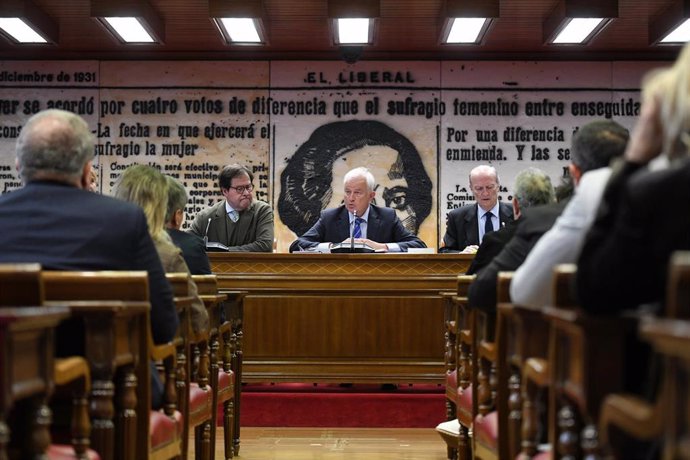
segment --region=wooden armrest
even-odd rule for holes
[[[163,360],[170,357],[175,357],[176,353],[176,345],[171,342],[163,344],[155,345],[155,344],[151,346],[151,357],[154,361],[158,361]]]
[[[479,345],[479,357],[495,363],[497,362],[497,348],[494,342],[481,341]]]
[[[546,359],[536,358],[528,358],[525,362],[522,369],[523,381],[529,381],[540,387],[547,387],[549,383],[549,364]]]
[[[466,298],[468,294],[469,287],[476,277],[476,275],[458,275],[457,282],[457,292],[458,296]]]
[[[661,435],[663,427],[660,408],[633,395],[621,394],[610,394],[602,404],[599,422],[601,439],[604,443],[608,443],[608,435],[609,427],[614,426],[638,439],[650,440]]]
[[[204,331],[200,331],[196,333],[190,332],[190,341],[191,343],[195,343],[208,342],[209,338],[209,332],[210,331],[206,330]]]
[[[55,384],[60,386],[70,383],[79,379],[83,379],[86,393],[90,390],[90,372],[88,363],[85,358],[76,356],[72,357],[55,359],[54,370],[54,376]]]

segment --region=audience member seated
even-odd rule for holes
[[[489,313],[494,314],[496,306],[496,298],[497,276],[499,271],[511,271],[520,265],[538,237],[544,233],[555,219],[554,212],[549,205],[555,202],[555,191],[548,175],[542,171],[535,168],[530,168],[517,175],[515,186],[515,196],[513,203],[515,214],[519,217],[515,234],[492,260],[478,273],[475,281],[471,284],[468,295],[468,299],[470,307],[483,309]],[[539,212],[545,208],[547,212]]]
[[[272,252],[274,239],[274,218],[272,208],[269,204],[263,201],[254,199],[252,192],[254,187],[253,182],[254,176],[250,168],[237,164],[233,164],[223,167],[218,176],[218,184],[224,199],[197,214],[190,228],[190,232],[211,242],[218,243],[227,247],[229,252]]]
[[[443,240],[443,245],[438,252],[474,252],[482,242],[485,234],[503,227],[513,220],[513,209],[509,203],[498,203],[498,194],[500,183],[496,169],[488,165],[479,165],[471,170],[469,177],[469,185],[477,204],[465,205],[448,213],[446,233]]]
[[[512,201],[512,213],[514,220],[509,221],[506,225],[495,231],[486,234],[466,274],[471,275],[477,273],[489,264],[501,251],[514,234],[521,211],[529,207],[552,203],[556,197],[549,178],[541,171],[535,168],[528,168],[517,175],[515,182],[515,195]],[[545,183],[540,184],[541,180]]]
[[[405,252],[410,248],[426,248],[425,243],[405,228],[393,209],[377,206],[371,203],[375,196],[375,179],[368,169],[361,167],[350,170],[344,177],[344,205],[323,211],[319,219],[313,227],[291,244],[290,252],[314,248],[321,252],[328,252],[334,243],[349,243],[352,236],[355,244],[364,244],[375,250],[391,252]]]
[[[591,122],[581,127],[572,138],[570,174],[576,186],[575,194],[553,226],[537,243],[515,274],[511,286],[511,298],[514,303],[526,306],[540,307],[552,304],[553,268],[559,264],[576,262],[586,234],[595,216],[606,183],[611,173],[610,162],[615,158],[622,156],[628,140],[628,131],[615,121],[605,120]]]
[[[155,168],[145,165],[131,165],[119,178],[115,187],[115,197],[137,204],[144,210],[148,224],[148,228],[163,266],[166,273],[189,273],[189,270],[182,256],[180,249],[174,245],[165,229],[165,216],[168,198],[167,183],[164,175]],[[191,321],[192,329],[196,332],[208,330],[209,324],[209,317],[203,302],[198,295],[196,285],[189,277],[189,294],[194,300],[191,306]]]
[[[188,200],[188,195],[183,185],[177,180],[169,176],[165,176],[168,187],[168,197],[166,218],[166,225],[167,231],[174,244],[181,249],[183,257],[190,271],[194,275],[212,274],[208,257],[206,253],[206,249],[204,241],[199,237],[191,233],[181,231],[180,229],[185,219],[185,214],[184,210]]]
[[[85,121],[74,113],[58,110],[47,110],[34,115],[26,122],[17,141],[16,162],[24,187],[16,191],[0,196],[0,262],[21,263],[39,263],[47,270],[143,270],[148,272],[151,304],[151,330],[155,343],[165,343],[173,338],[178,325],[178,319],[173,302],[173,294],[147,228],[146,216],[138,206],[88,191],[89,180],[94,149],[94,137]],[[59,327],[56,353],[60,356],[83,354],[84,344],[82,325],[77,321],[66,321]],[[162,388],[154,386],[153,392],[161,392]]]
[[[616,165],[604,192],[598,214],[586,238],[578,263],[577,289],[582,308],[595,314],[609,314],[651,303],[659,305],[664,301],[669,259],[673,251],[690,249],[690,215],[683,206],[690,198],[690,44],[686,44],[673,67],[652,74],[644,83],[641,114],[624,155],[624,161]],[[664,170],[651,171],[645,168],[652,160],[663,155],[669,160],[669,166]]]

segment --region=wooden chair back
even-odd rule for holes
[[[193,333],[191,325],[191,306],[193,299],[190,294],[191,275],[187,273],[167,273],[166,277],[173,288],[174,300],[180,316],[180,325],[176,339],[178,370],[177,386],[178,404],[182,413],[184,422],[184,431],[182,437],[182,451],[187,454],[190,429],[194,427],[195,454],[198,459],[207,460],[211,458],[211,444],[216,428],[213,424],[212,388],[210,384],[209,369],[210,365],[208,331],[197,333]],[[193,392],[205,393],[203,403],[192,412],[191,398]]]
[[[475,337],[476,339],[474,312],[468,305],[468,295],[471,284],[476,279],[476,275],[459,275],[457,279],[457,295],[452,299],[456,310],[454,315],[457,331],[457,349],[456,353],[457,359],[457,382],[456,415],[460,425],[459,430],[457,452],[458,458],[462,460],[471,458],[472,454],[471,440],[469,433],[472,426],[476,404],[476,386],[471,387],[473,371],[475,367],[476,348]],[[467,404],[467,392],[471,392],[471,404]]]
[[[573,289],[577,266],[569,264],[555,267],[555,306],[545,308],[544,313],[550,324],[549,353],[550,392],[549,401],[549,439],[554,447],[554,458],[568,457],[577,458],[596,454],[598,450],[598,431],[595,424],[598,419],[601,402],[606,395],[622,388],[624,376],[625,339],[636,329],[636,319],[624,316],[609,317],[589,315],[577,307]]]
[[[627,455],[626,448],[630,438],[651,443],[664,441],[668,455],[664,458],[690,458],[690,450],[683,455],[683,438],[690,436],[690,418],[682,410],[678,410],[678,401],[688,401],[688,391],[690,356],[683,350],[690,346],[690,329],[687,322],[690,318],[690,252],[680,252],[673,253],[669,265],[665,312],[666,319],[646,322],[641,325],[640,334],[644,339],[651,343],[663,359],[662,383],[654,401],[651,402],[637,395],[619,393],[609,394],[602,404],[599,428],[602,447],[608,452],[620,457]],[[614,443],[610,436],[611,429],[615,427],[623,435],[619,437],[618,442]]]
[[[93,444],[103,446],[99,452],[109,458],[135,458],[166,459],[181,455],[181,442],[178,438],[172,442],[151,447],[150,427],[151,419],[147,414],[157,415],[150,411],[151,403],[150,385],[136,382],[150,382],[149,360],[164,361],[166,371],[163,413],[174,423],[177,405],[175,387],[175,348],[171,345],[154,345],[150,330],[148,276],[145,271],[96,271],[92,272],[50,271],[42,274],[46,302],[69,301],[74,311],[83,316],[86,330],[86,354],[92,369],[94,380],[94,396],[92,416],[96,421],[92,438]],[[118,395],[117,414],[113,398]]]
[[[474,415],[475,419],[474,454],[483,459],[490,459],[507,458],[508,453],[507,432],[507,398],[508,392],[505,341],[505,321],[500,313],[501,309],[497,309],[497,313],[493,315],[480,310],[475,313],[475,318],[479,321],[476,327],[477,341],[477,369],[473,376],[476,383],[477,404]],[[500,272],[497,278],[497,306],[509,304],[510,300],[509,288],[513,276],[512,272]]]
[[[51,443],[51,437],[49,429],[51,422],[50,410],[47,403],[54,390],[54,329],[60,321],[69,316],[69,309],[65,307],[23,307],[21,308],[0,308],[0,380],[0,458],[43,458]]]
[[[41,268],[40,264],[0,264],[0,306],[13,306],[42,305],[44,297],[43,286],[41,280]]]
[[[43,275],[45,295],[46,299],[54,301],[59,300],[102,300],[125,301],[149,301],[148,276],[145,271],[80,271],[45,271]]]
[[[504,292],[501,296],[499,292],[496,340],[498,352],[498,382],[499,444],[505,449],[502,454],[507,458],[516,458],[520,451],[525,458],[535,456],[540,442],[537,429],[539,415],[536,407],[543,402],[538,400],[548,380],[547,352],[549,327],[540,310],[511,303],[508,295]],[[499,286],[508,284],[509,273],[499,273]]]
[[[35,358],[42,353],[47,365],[52,362],[53,373],[48,380],[38,378],[45,383],[50,383],[52,392],[52,384],[69,389],[72,395],[71,432],[71,441],[74,452],[78,457],[87,455],[90,442],[91,425],[88,415],[88,395],[91,389],[91,380],[88,366],[84,358],[76,356],[53,359],[55,351],[53,341],[42,344],[50,346],[50,350],[31,348],[28,356]],[[0,306],[17,307],[6,309],[8,322],[23,322],[45,311],[48,318],[55,317],[51,312],[61,309],[69,310],[68,305],[55,308],[42,306],[44,302],[41,268],[39,264],[0,264]],[[31,371],[39,371],[44,368],[16,358],[23,355],[13,348],[5,355],[7,367],[0,365],[0,369],[12,369],[15,364],[31,366]],[[53,326],[49,326],[51,331],[46,330],[42,331],[54,337]],[[38,429],[47,429],[47,424],[38,424]],[[16,336],[9,334],[8,340],[13,340]],[[21,311],[27,309],[36,311],[34,313]],[[49,439],[42,435],[36,438]],[[44,396],[48,397],[50,392],[46,392]],[[37,344],[30,340],[26,343]]]

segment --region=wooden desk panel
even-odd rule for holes
[[[249,292],[244,299],[243,378],[244,382],[354,382],[400,383],[415,382],[442,383],[444,368],[444,327],[441,291],[456,289],[458,274],[465,273],[473,256],[454,254],[269,254],[213,253],[209,255],[221,290],[244,290]]]

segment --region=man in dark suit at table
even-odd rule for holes
[[[17,141],[16,154],[16,166],[25,187],[0,197],[0,263],[40,263],[43,268],[51,270],[144,270],[148,273],[151,308],[151,326],[154,343],[166,343],[173,338],[179,322],[173,301],[172,289],[167,280],[157,252],[148,231],[146,218],[140,207],[109,197],[88,191],[91,163],[94,153],[94,137],[85,121],[73,113],[59,110],[46,110],[35,115],[26,122]],[[76,321],[61,325],[56,343],[58,355],[83,353],[84,345],[80,327]],[[152,405],[157,408],[162,402],[162,386],[157,380],[152,387]]]
[[[321,252],[329,252],[332,245],[336,243],[350,243],[352,238],[355,244],[364,244],[378,251],[389,252],[405,252],[410,248],[425,248],[426,244],[405,228],[393,209],[377,206],[370,203],[375,197],[375,179],[367,168],[360,167],[350,170],[344,177],[344,204],[340,207],[322,211],[320,218],[312,228],[290,245],[290,252],[314,248]]]
[[[510,203],[498,203],[499,178],[495,168],[488,165],[479,165],[471,170],[469,177],[470,188],[477,203],[463,206],[448,213],[446,233],[443,240],[443,245],[438,252],[459,252],[465,250],[468,246],[476,248],[482,241],[485,234],[497,230],[513,220],[513,211]]]
[[[174,244],[181,249],[184,260],[188,267],[191,274],[195,275],[211,274],[210,262],[206,253],[206,248],[203,239],[193,234],[180,230],[185,218],[184,210],[188,200],[188,195],[183,185],[178,181],[170,176],[165,176],[168,188],[168,205],[166,215],[166,229]]]

